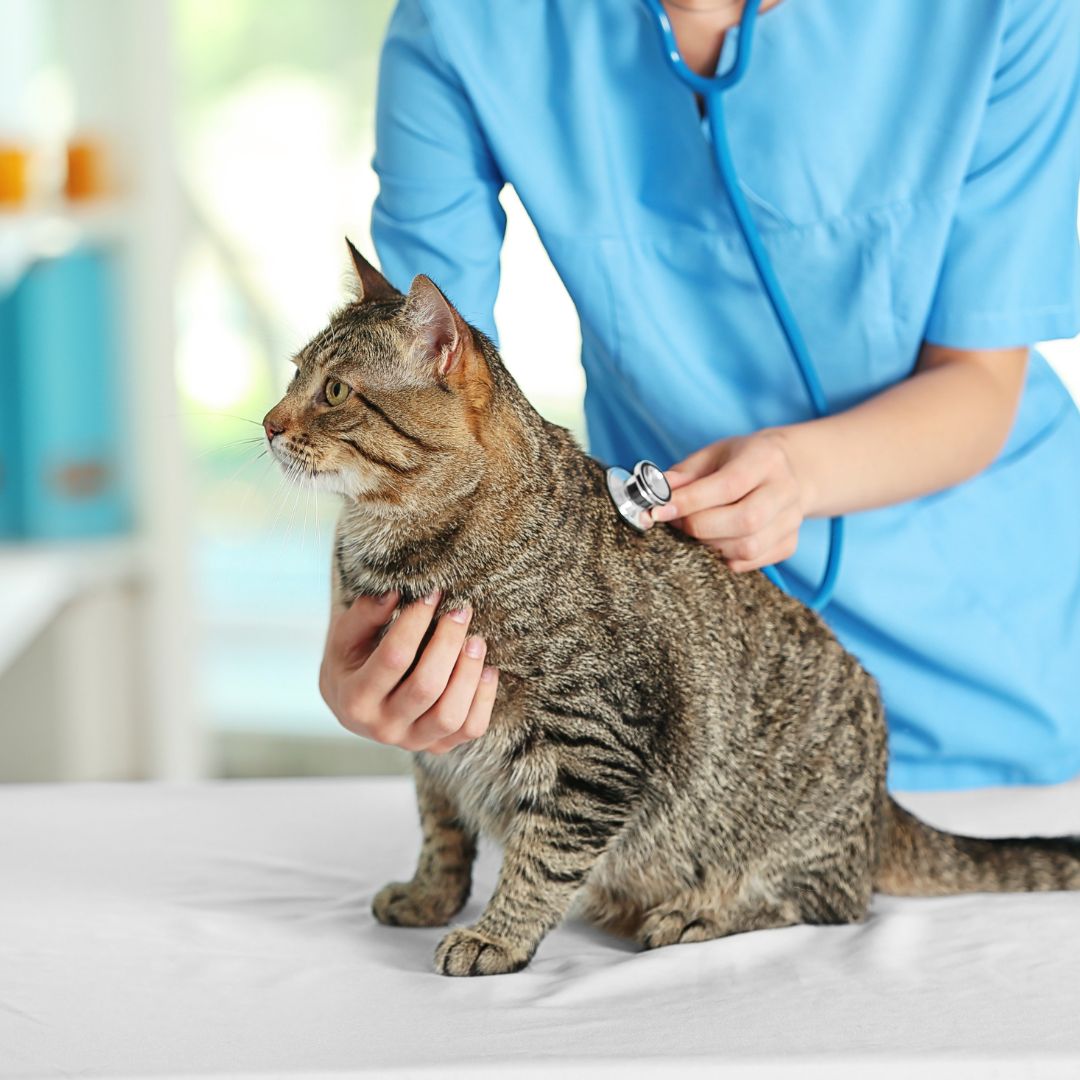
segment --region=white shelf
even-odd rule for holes
[[[86,590],[139,578],[143,570],[140,546],[134,539],[112,538],[92,541],[44,543],[0,543],[0,675],[41,632],[66,604]]]
[[[12,287],[29,265],[39,259],[59,256],[84,243],[109,242],[122,239],[128,232],[130,209],[126,203],[113,199],[104,199],[83,204],[50,204],[32,205],[23,209],[0,211],[0,293]]]

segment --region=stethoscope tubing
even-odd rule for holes
[[[761,0],[747,0],[739,25],[738,46],[734,61],[727,72],[707,78],[693,71],[681,56],[669,18],[660,0],[645,0],[655,17],[664,50],[671,67],[683,83],[704,98],[715,161],[736,220],[760,283],[792,355],[816,417],[829,416],[829,409],[820,380],[797,322],[771,264],[738,180],[725,125],[722,95],[741,79],[748,67],[754,27]],[[830,517],[828,553],[822,580],[807,604],[819,612],[829,603],[835,590],[843,550],[844,520],[841,516]],[[784,591],[790,591],[777,566],[763,567],[765,575]]]

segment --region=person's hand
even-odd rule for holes
[[[795,552],[808,498],[794,467],[780,431],[767,429],[749,436],[725,439],[705,447],[667,470],[665,474],[672,488],[672,501],[651,511],[652,521],[667,521],[718,551],[733,571],[741,572],[760,568],[786,559]]]
[[[388,623],[395,609],[397,594],[391,593],[379,598],[360,597],[348,608],[332,613],[319,679],[321,696],[342,725],[353,733],[409,750],[441,753],[485,733],[490,720],[498,682],[498,669],[485,666],[486,643],[479,637],[466,635],[472,612],[466,608],[443,614],[417,662],[417,654],[440,599],[437,593],[404,607],[380,641],[376,641],[380,629]]]

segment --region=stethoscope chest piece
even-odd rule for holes
[[[621,517],[639,531],[646,532],[646,527],[642,520],[642,514],[649,509],[666,504],[671,499],[671,488],[662,471],[652,461],[642,460],[636,464],[632,474],[619,467],[610,467],[606,474],[608,491]]]

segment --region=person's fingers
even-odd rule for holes
[[[798,546],[798,530],[792,530],[785,534],[767,550],[761,555],[754,559],[746,560],[728,560],[728,566],[734,573],[741,573],[780,563],[794,555]]]
[[[432,753],[443,753],[462,743],[478,738],[486,732],[490,722],[498,686],[499,674],[498,669],[486,665],[483,669],[464,723],[457,732],[429,746],[428,751]]]
[[[664,473],[673,490],[683,486],[715,470],[726,458],[726,444],[722,442],[708,445],[676,463]]]
[[[706,542],[724,541],[726,553],[729,549],[728,542],[750,539],[772,527],[775,519],[794,504],[794,499],[772,485],[766,485],[755,489],[744,497],[729,505],[704,509],[686,516],[681,527],[687,534]]]
[[[716,470],[673,491],[671,501],[650,511],[653,521],[668,521],[678,518],[685,518],[700,511],[737,502],[755,488],[762,479],[762,473],[753,456],[734,458]]]
[[[387,699],[384,715],[404,728],[414,723],[438,701],[446,689],[461,653],[472,612],[466,607],[442,615],[431,638],[427,643],[415,667]],[[463,707],[461,715],[462,720],[466,711]]]
[[[487,665],[482,669],[481,679],[465,722],[459,733],[467,739],[474,739],[480,737],[487,731],[491,718],[499,684],[499,671],[495,666]]]
[[[410,750],[426,749],[436,742],[458,734],[465,723],[483,671],[486,643],[482,638],[474,636],[467,639],[459,654],[446,687],[438,699],[409,729],[401,745]]]
[[[401,609],[396,619],[360,668],[346,677],[343,688],[345,700],[341,707],[355,717],[365,718],[364,724],[382,715],[385,700],[401,680],[415,660],[425,634],[430,626],[439,598],[439,592],[434,593]],[[388,741],[379,733],[371,736],[381,741]]]
[[[322,698],[334,713],[338,714],[343,683],[349,673],[363,663],[371,653],[379,630],[392,618],[398,597],[397,592],[390,592],[378,597],[359,597],[348,607],[334,610],[331,615],[318,678],[318,686]]]
[[[398,596],[397,592],[389,592],[378,597],[360,596],[349,607],[335,611],[330,619],[324,651],[324,655],[333,664],[349,665],[368,653],[380,628],[386,624],[392,616]]]
[[[783,512],[761,532],[753,536],[720,542],[718,547],[731,569],[738,572],[756,569],[790,557],[797,542],[801,518],[797,510],[791,508]]]

